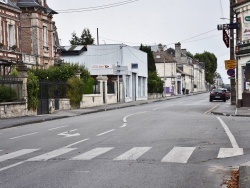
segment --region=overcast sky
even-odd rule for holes
[[[97,27],[99,30],[99,44],[112,44],[123,43],[132,46],[143,44],[148,45],[155,45],[161,43],[173,48],[175,43],[181,42],[182,47],[193,54],[207,51],[215,54],[218,60],[218,65],[217,70],[222,76],[224,83],[230,83],[224,67],[224,61],[230,58],[229,49],[225,45],[222,39],[222,32],[216,29],[218,24],[228,23],[230,21],[222,18],[229,18],[229,0],[69,0],[47,0],[47,4],[54,10],[61,13],[53,16],[57,26],[59,37],[61,40],[61,45],[68,45],[71,38],[71,33],[75,31],[79,37],[84,28],[88,27],[96,42],[97,34]],[[68,9],[77,9],[82,12],[74,12]],[[66,10],[67,13],[62,13],[62,10]]]

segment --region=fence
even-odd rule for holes
[[[4,78],[0,78],[0,103],[3,102],[18,102],[22,101],[22,87],[23,83],[22,79],[15,77],[2,77]]]

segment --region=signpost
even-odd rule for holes
[[[229,48],[229,37],[226,31],[223,29],[223,40],[227,48]]]
[[[225,68],[226,70],[231,69],[235,69],[236,67],[236,61],[234,60],[225,60]]]
[[[227,72],[228,76],[233,77],[235,76],[235,70],[233,69],[228,69]]]

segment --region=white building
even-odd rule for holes
[[[99,87],[98,89],[100,93],[103,93],[103,103],[107,103],[107,104],[119,102],[127,102],[141,100],[147,100],[147,82],[148,74],[147,55],[146,53],[123,44],[115,44],[113,45],[90,45],[86,47],[82,46],[72,46],[64,47],[61,58],[66,62],[73,63],[77,63],[86,67],[95,80],[99,80]],[[113,84],[113,90],[112,87],[112,82]],[[120,83],[118,86],[118,81]]]

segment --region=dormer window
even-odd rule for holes
[[[0,0],[0,2],[7,4],[8,0]]]

